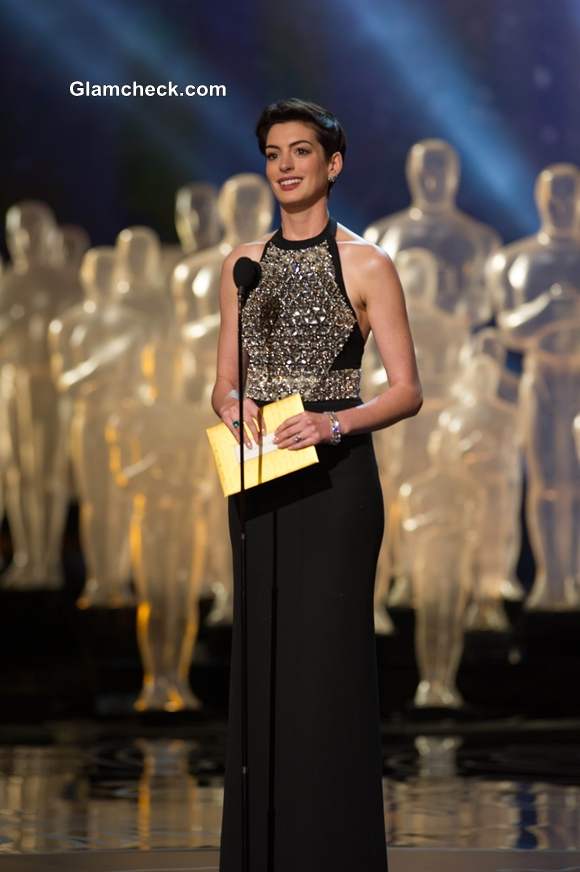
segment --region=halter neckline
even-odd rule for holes
[[[301,249],[317,245],[335,234],[336,230],[336,220],[331,216],[329,216],[327,223],[321,232],[314,236],[308,238],[295,240],[286,239],[282,234],[282,227],[280,226],[274,235],[271,240],[277,247],[288,249]]]

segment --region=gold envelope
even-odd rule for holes
[[[255,445],[252,436],[252,449],[244,448],[244,484],[247,489],[318,462],[320,462],[314,445],[299,449],[280,449],[272,440],[276,427],[288,418],[304,411],[301,395],[297,393],[265,405],[262,410],[266,431],[262,438],[262,445]],[[205,430],[210,442],[223,491],[226,497],[241,490],[240,460],[240,446],[235,436],[223,421]]]

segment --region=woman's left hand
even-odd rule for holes
[[[278,448],[287,448],[291,450],[299,449],[321,443],[330,443],[331,435],[331,424],[330,417],[324,413],[306,411],[288,418],[277,427],[274,433],[274,441]],[[300,440],[296,441],[295,436],[301,436]]]

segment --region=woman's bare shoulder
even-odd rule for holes
[[[390,259],[388,255],[384,250],[374,243],[370,242],[343,225],[339,223],[337,224],[336,239],[338,244],[342,244],[341,249],[344,253],[350,257],[363,259],[364,261],[378,262]]]

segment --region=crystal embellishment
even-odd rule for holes
[[[242,314],[242,340],[249,357],[245,394],[257,400],[271,401],[299,391],[304,401],[328,400],[359,397],[360,369],[330,369],[357,323],[356,315],[346,300],[336,280],[332,255],[326,239],[319,244],[293,249],[280,248],[271,242],[261,259],[262,275],[260,283],[249,295]]]

